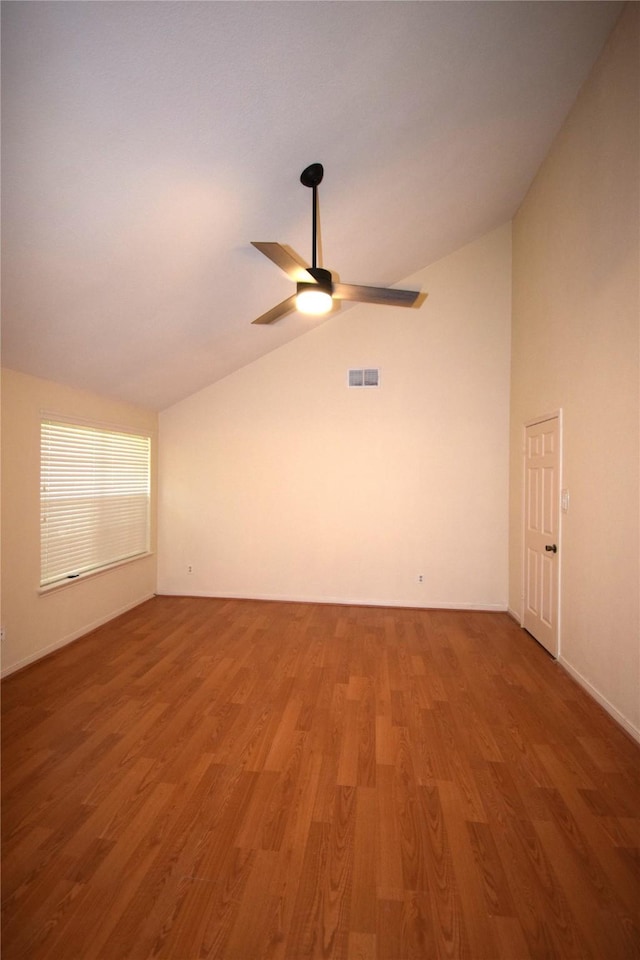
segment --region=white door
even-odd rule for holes
[[[525,459],[524,607],[523,625],[554,657],[558,654],[559,516],[560,433],[558,416],[531,425],[526,428]]]

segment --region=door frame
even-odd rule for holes
[[[556,660],[561,660],[562,638],[562,605],[561,601],[562,563],[563,554],[562,545],[563,512],[562,507],[563,475],[563,409],[559,408],[554,411],[529,419],[523,423],[522,430],[521,453],[522,471],[521,494],[521,532],[522,536],[521,553],[520,625],[524,630],[524,612],[526,597],[526,458],[527,449],[526,438],[528,428],[552,419],[558,419],[558,494],[559,498],[558,507],[558,549],[556,614],[557,618],[557,649]]]

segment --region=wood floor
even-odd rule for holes
[[[3,960],[117,960],[221,958],[227,960],[342,958],[513,960],[563,958],[630,960],[640,956],[640,750],[531,638],[504,614],[408,610],[158,597],[3,682]]]

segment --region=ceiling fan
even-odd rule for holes
[[[333,281],[331,272],[317,265],[317,189],[323,178],[324,169],[321,163],[313,163],[302,172],[300,180],[303,185],[312,189],[312,265],[310,266],[291,249],[276,242],[252,242],[253,246],[284,271],[298,285],[295,293],[253,321],[254,324],[269,324],[295,310],[304,313],[318,315],[326,314],[334,307],[334,301],[344,300],[395,306],[419,306],[425,298],[420,292],[390,288],[357,285]]]

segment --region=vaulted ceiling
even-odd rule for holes
[[[3,366],[160,410],[272,350],[318,323],[293,313],[271,326],[253,326],[250,321],[293,292],[291,281],[251,246],[250,241],[279,241],[311,259],[311,196],[299,181],[300,171],[314,161],[326,166],[319,197],[323,262],[350,283],[392,285],[513,216],[621,10],[618,2],[346,2],[17,2],[3,3],[2,62]]]

